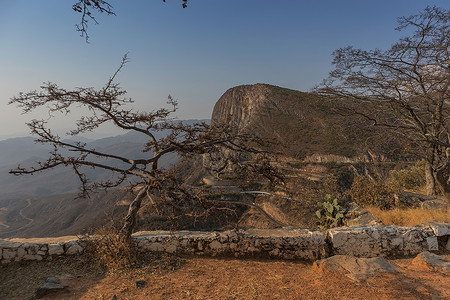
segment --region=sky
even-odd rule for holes
[[[7,104],[10,98],[21,92],[36,90],[45,82],[53,82],[64,88],[87,87],[101,88],[118,67],[124,54],[128,53],[130,61],[116,79],[134,101],[135,109],[150,111],[164,106],[169,94],[179,101],[180,106],[175,116],[181,119],[209,119],[215,103],[228,88],[243,84],[266,83],[307,92],[324,79],[332,69],[332,51],[349,45],[365,49],[386,49],[405,34],[395,30],[397,17],[415,14],[424,9],[427,4],[450,8],[450,1],[396,0],[309,0],[189,0],[188,7],[183,9],[180,0],[136,0],[130,1],[110,0],[117,16],[97,15],[98,25],[90,23],[88,44],[74,28],[81,16],[72,10],[73,0],[0,0],[0,139],[29,135],[25,122],[33,118],[47,118],[42,111],[29,115],[22,115],[20,109]],[[68,119],[64,116],[51,124],[61,130],[69,129]],[[92,138],[121,133],[109,127],[104,127]]]

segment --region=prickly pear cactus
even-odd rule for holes
[[[343,225],[344,221],[344,216],[342,212],[337,198],[333,199],[330,195],[326,195],[324,202],[319,202],[318,205],[320,209],[316,211],[316,216],[320,219],[317,223],[320,229],[324,230],[335,227]]]

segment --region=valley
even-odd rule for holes
[[[273,163],[285,178],[289,194],[281,190],[270,192],[262,181],[256,193],[250,194],[238,184],[234,187],[214,187],[214,179],[222,186],[227,180],[208,173],[208,162],[200,157],[181,159],[175,155],[163,157],[162,168],[174,168],[188,185],[214,195],[235,194],[222,202],[233,213],[222,216],[217,213],[202,221],[184,217],[178,220],[175,229],[216,229],[236,226],[270,228],[281,226],[291,226],[303,228],[316,228],[317,218],[315,214],[317,204],[328,194],[339,198],[344,208],[350,203],[346,193],[357,176],[370,176],[379,180],[387,180],[390,171],[413,166],[415,162],[415,151],[412,147],[403,152],[401,139],[386,139],[384,133],[359,116],[343,116],[337,113],[340,104],[315,95],[263,84],[232,87],[219,99],[213,111],[211,123],[230,122],[238,132],[251,133],[269,141],[264,147],[268,151],[278,153],[277,161]],[[35,144],[32,138],[19,138],[0,141],[0,237],[45,237],[88,233],[114,219],[120,220],[133,196],[123,188],[93,194],[90,198],[77,198],[79,179],[69,168],[58,168],[32,176],[13,176],[7,173],[15,161],[23,165],[44,159],[49,150],[45,145]],[[146,156],[140,150],[145,142],[141,135],[129,132],[123,135],[95,140],[84,140],[93,148],[102,152],[130,157]],[[153,214],[147,205],[141,210],[137,229],[149,230],[175,228],[166,218]],[[86,170],[91,181],[108,178],[108,172],[100,169]],[[158,132],[157,138],[165,137],[165,132]],[[191,124],[199,120],[183,121]]]

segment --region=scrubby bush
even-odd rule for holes
[[[137,260],[137,255],[136,248],[133,242],[131,242],[122,234],[120,234],[118,229],[112,226],[107,227],[103,227],[97,230],[94,236],[90,237],[87,243],[87,249],[86,249],[94,261],[111,273],[126,268],[133,266]]]
[[[425,223],[432,222],[437,222],[450,223],[450,210],[444,209],[431,209],[415,208],[411,208],[388,210],[381,210],[375,207],[367,207],[366,209],[385,225],[413,226]]]
[[[398,171],[394,170],[390,171],[389,185],[393,188],[397,190],[416,190],[420,189],[424,187],[426,182],[425,175],[425,161],[422,160],[416,163],[412,168],[399,170]]]
[[[341,208],[338,202],[338,199],[336,198],[333,199],[330,195],[326,195],[324,202],[319,202],[318,205],[320,209],[316,211],[316,216],[320,219],[317,223],[320,229],[324,230],[335,227],[343,225],[344,217],[343,213],[341,212]]]
[[[372,206],[378,207],[383,210],[390,209],[394,208],[396,203],[395,196],[395,192],[393,188],[380,182],[374,180],[367,176],[357,176],[354,181],[349,192],[349,194],[354,202],[363,207]]]

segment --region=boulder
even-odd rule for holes
[[[443,257],[432,253],[427,251],[426,251],[417,255],[412,261],[413,265],[423,266],[428,268],[430,269],[443,271],[448,272],[450,272],[450,262],[449,262]]]
[[[65,254],[68,255],[72,255],[79,254],[83,252],[83,248],[76,242],[78,241],[70,241],[65,244]]]
[[[378,219],[372,214],[358,205],[354,202],[351,202],[346,212],[345,211],[345,216],[347,219],[347,225],[350,226],[375,225],[379,225],[380,223]]]
[[[378,257],[374,258],[357,258],[353,256],[343,255],[336,255],[331,257],[314,262],[313,267],[316,270],[320,272],[343,272],[346,276],[355,281],[367,280],[370,277],[374,276],[380,272],[386,272],[393,273],[399,271],[400,267],[393,263],[383,258]]]
[[[448,208],[448,204],[443,201],[439,200],[428,200],[421,203],[421,208],[426,209],[446,209]]]
[[[59,244],[49,244],[48,247],[48,255],[52,256],[55,255],[62,255],[64,253],[64,249],[63,245]]]
[[[67,291],[67,287],[60,284],[59,284],[47,282],[38,286],[37,290],[36,291],[36,298],[41,298],[49,294],[63,291]]]
[[[402,191],[394,195],[397,203],[400,207],[412,208],[421,207],[422,203],[426,201],[434,200],[436,198],[433,196],[429,196],[422,194],[415,193],[411,192]]]

